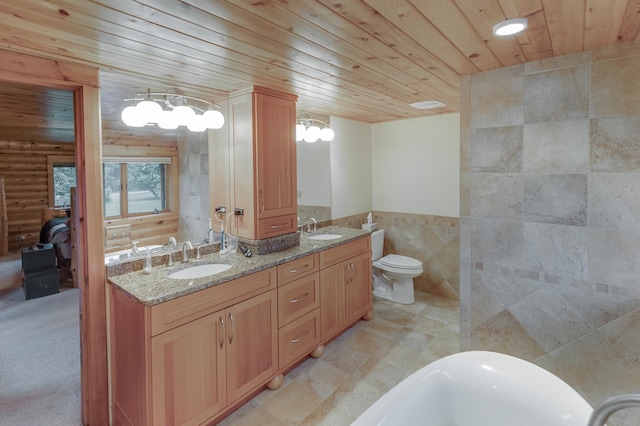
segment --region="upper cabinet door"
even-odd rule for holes
[[[255,93],[254,113],[256,134],[255,152],[256,182],[255,200],[257,219],[263,219],[292,214],[297,215],[297,188],[295,126],[296,114],[295,101],[262,93]]]

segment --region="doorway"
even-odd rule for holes
[[[4,50],[0,50],[0,81],[12,84],[25,84],[73,92],[74,106],[74,132],[76,144],[75,160],[77,171],[77,211],[72,221],[76,232],[73,239],[74,251],[78,253],[73,268],[78,280],[78,290],[80,294],[80,341],[82,358],[81,373],[81,394],[82,420],[84,424],[108,424],[108,390],[106,326],[105,276],[103,255],[102,210],[100,111],[98,73],[96,68],[70,64]]]

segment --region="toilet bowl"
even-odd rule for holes
[[[390,254],[383,257],[384,234],[384,230],[379,230],[372,233],[372,241],[373,295],[380,298],[403,304],[411,304],[415,302],[413,279],[423,273],[423,266],[421,262],[413,258],[396,254]]]

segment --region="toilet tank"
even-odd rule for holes
[[[378,230],[371,233],[372,245],[371,243],[372,249],[372,262],[381,258],[383,254],[384,240],[384,230]]]

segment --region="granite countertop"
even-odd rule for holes
[[[311,240],[312,233],[300,237],[300,245],[292,248],[268,254],[254,256],[247,258],[240,252],[222,255],[218,252],[204,256],[200,260],[192,259],[187,263],[176,262],[173,266],[155,266],[149,274],[142,271],[131,272],[107,277],[109,282],[131,296],[144,305],[151,306],[204,289],[287,262],[314,253],[352,241],[369,236],[371,232],[358,229],[334,226],[319,228],[315,234],[324,234],[333,233],[342,235],[341,238],[330,240]],[[230,269],[212,276],[193,279],[175,279],[167,277],[172,273],[185,268],[212,263],[224,263],[232,265]]]

